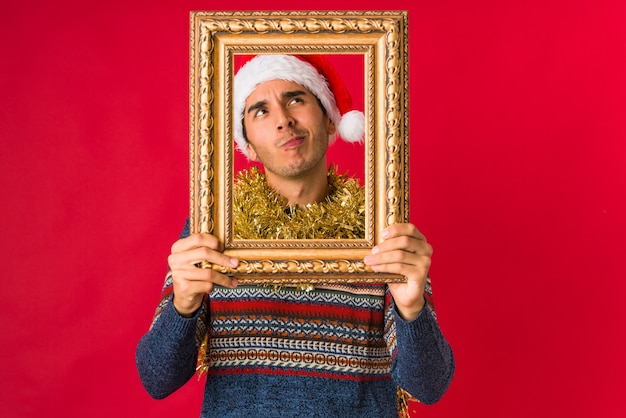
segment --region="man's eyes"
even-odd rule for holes
[[[301,97],[291,97],[286,103],[287,106],[291,106],[296,104],[303,103],[305,102],[303,98]],[[263,116],[268,113],[268,109],[265,107],[259,107],[254,113],[254,117],[259,117]]]
[[[288,105],[299,103],[303,103],[305,101],[300,97],[295,97],[290,100],[289,99]]]

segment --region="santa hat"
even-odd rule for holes
[[[283,55],[270,54],[255,56],[244,64],[235,75],[234,82],[234,133],[235,141],[239,150],[248,157],[247,143],[243,134],[243,119],[246,99],[260,83],[278,79],[295,82],[306,88],[319,99],[327,114],[336,127],[336,133],[329,137],[329,143],[333,143],[337,136],[348,142],[361,142],[364,136],[365,120],[362,112],[353,109],[351,96],[336,70],[323,55]]]

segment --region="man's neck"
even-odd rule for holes
[[[328,183],[326,167],[324,165],[314,171],[299,177],[289,177],[289,178],[278,176],[272,173],[266,173],[268,184],[282,196],[288,200],[290,206],[294,206],[298,205],[302,206],[323,201],[326,197],[328,193]]]

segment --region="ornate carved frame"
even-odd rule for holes
[[[268,284],[354,282],[396,282],[405,280],[401,275],[374,273],[362,260],[380,240],[380,231],[390,224],[408,221],[408,61],[407,12],[401,11],[316,11],[227,12],[197,11],[190,14],[190,215],[192,232],[211,233],[224,243],[225,254],[241,259],[239,268],[232,269],[206,263],[205,267],[235,276],[242,283]],[[233,180],[232,97],[234,54],[288,53],[359,54],[364,55],[366,132],[365,142],[366,236],[361,240],[235,240],[232,233],[231,210]]]

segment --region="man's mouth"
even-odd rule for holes
[[[297,136],[289,139],[282,144],[281,147],[286,149],[290,149],[298,147],[298,146],[304,142],[304,137],[302,136]]]

